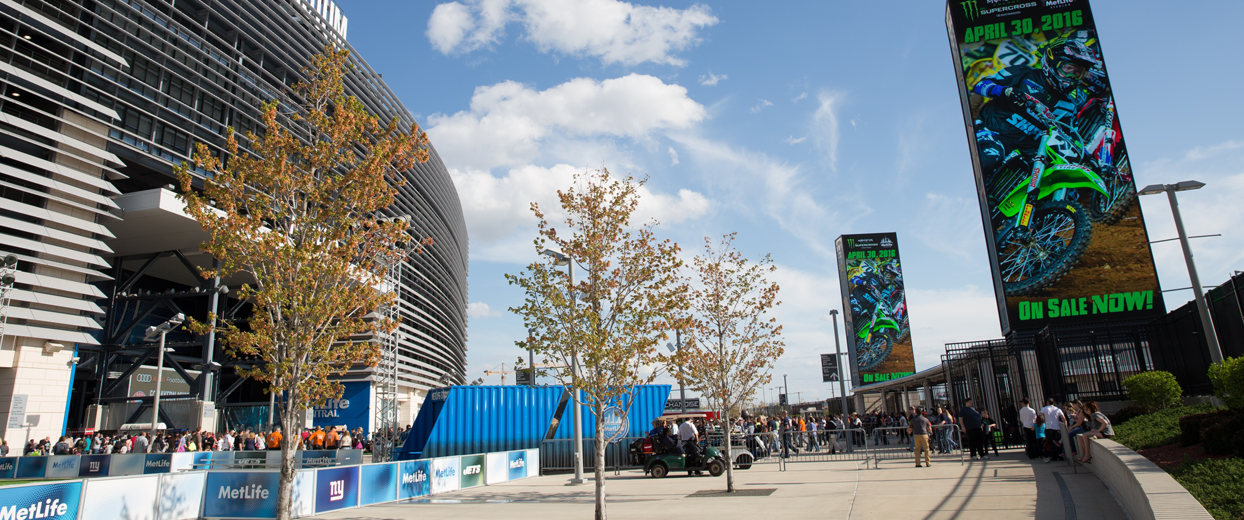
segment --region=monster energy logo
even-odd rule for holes
[[[855,246],[855,239],[847,239],[848,247],[854,248]]]
[[[979,11],[976,0],[961,0],[961,5],[964,10],[965,15],[969,21],[975,20],[979,14]]]

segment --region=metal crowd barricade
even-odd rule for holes
[[[880,460],[898,460],[903,459],[914,460],[914,435],[906,434],[906,426],[899,427],[875,427],[868,440],[872,445],[871,452],[875,466],[879,465]],[[962,436],[958,426],[954,424],[933,426],[933,432],[929,437],[929,446],[932,458],[939,459],[953,458],[957,455],[961,463],[964,464],[964,456]]]
[[[541,470],[574,470],[574,441],[570,439],[551,439],[542,441],[540,446]],[[630,444],[643,437],[625,437],[606,445],[605,460],[605,469],[612,469],[616,472],[622,469],[629,469],[642,467],[632,463],[629,456]],[[584,438],[582,451],[584,471],[594,468],[595,460],[595,440],[591,438]]]
[[[867,460],[869,451],[867,444],[861,445],[853,444],[854,438],[864,438],[864,430],[860,429],[775,432],[767,432],[748,434],[735,434],[736,439],[733,446],[734,450],[745,449],[753,455],[753,464],[803,462],[819,462]],[[721,435],[717,435],[715,447],[720,448]],[[710,436],[710,444],[714,440]]]

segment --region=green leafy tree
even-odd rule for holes
[[[1212,365],[1209,369],[1208,374],[1217,397],[1222,398],[1229,408],[1235,410],[1244,410],[1244,357],[1226,358],[1220,363]]]
[[[552,257],[531,263],[521,275],[506,274],[509,284],[522,288],[526,295],[522,305],[508,309],[522,317],[532,334],[518,346],[531,350],[542,362],[568,367],[578,366],[580,370],[562,369],[551,372],[559,383],[577,389],[576,400],[590,408],[595,420],[595,519],[606,519],[606,492],[604,416],[607,407],[619,406],[627,416],[638,386],[652,382],[659,373],[661,354],[656,348],[660,340],[666,339],[672,318],[686,313],[686,286],[677,274],[683,263],[677,258],[678,246],[668,240],[658,240],[654,233],[655,222],[632,227],[632,217],[639,201],[638,188],[644,184],[629,177],[617,181],[604,169],[577,174],[573,188],[558,192],[561,210],[565,217],[559,230],[535,202],[530,207],[539,221],[535,250],[539,254],[550,248],[558,250],[587,273],[572,286],[566,269],[555,264]]]
[[[219,268],[202,271],[204,277],[244,275],[252,281],[242,285],[236,296],[253,304],[253,314],[244,323],[227,321],[192,324],[199,334],[215,327],[228,354],[260,361],[251,368],[238,369],[241,375],[268,383],[268,390],[282,397],[285,404],[279,411],[283,430],[277,519],[289,519],[302,410],[340,396],[344,387],[330,378],[358,365],[375,366],[379,356],[379,343],[356,339],[394,331],[396,321],[373,316],[380,307],[392,303],[393,293],[382,290],[389,262],[405,260],[406,222],[381,217],[380,212],[392,203],[404,171],[428,158],[426,135],[416,126],[402,128],[397,118],[383,123],[344,91],[343,78],[348,68],[349,51],[326,49],[303,71],[311,81],[293,86],[292,96],[302,101],[284,126],[278,121],[278,102],[262,104],[263,135],[246,134],[249,151],[242,150],[232,128],[227,133],[227,162],[213,156],[200,142],[193,160],[207,175],[197,175],[184,163],[178,171],[182,201],[209,236],[201,247],[219,262]]]
[[[674,358],[682,364],[681,378],[683,382],[703,395],[713,409],[720,411],[723,421],[730,419],[731,410],[739,409],[753,397],[758,389],[771,380],[770,370],[784,351],[784,342],[781,338],[782,327],[769,313],[781,303],[777,298],[780,287],[766,278],[776,270],[767,254],[757,263],[750,262],[733,246],[737,234],[731,233],[716,241],[706,238],[703,253],[694,258],[694,289],[691,293],[692,318],[689,323],[687,342]],[[722,442],[726,454],[727,492],[735,492],[732,442]],[[731,425],[723,422],[723,429],[728,432]]]

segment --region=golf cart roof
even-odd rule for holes
[[[705,413],[701,412],[701,413],[672,414],[666,414],[659,417],[659,419],[666,420],[675,420],[683,418],[705,418],[709,416]]]

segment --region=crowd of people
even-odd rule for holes
[[[97,433],[78,436],[66,435],[55,441],[50,437],[40,440],[28,440],[22,452],[23,456],[198,452],[203,451],[248,451],[279,450],[284,437],[279,426],[266,431],[246,429],[211,432],[200,430],[158,433],[153,436],[150,432],[105,434]],[[370,440],[361,427],[352,430],[339,426],[326,429],[322,427],[308,428],[299,433],[294,450],[342,450],[347,449],[370,450]],[[0,457],[8,456],[9,446],[7,441],[0,440]]]

